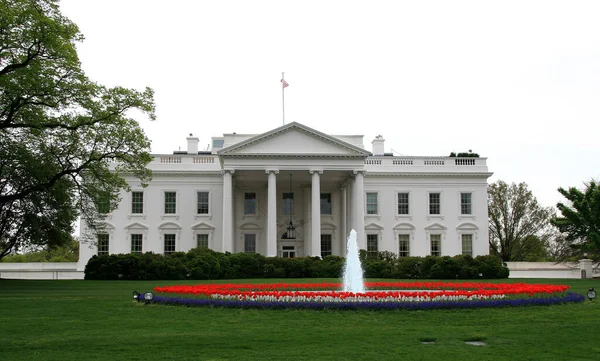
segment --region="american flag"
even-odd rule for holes
[[[285,88],[289,86],[289,84],[282,78],[281,80],[283,88]]]

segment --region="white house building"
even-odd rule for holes
[[[483,158],[393,156],[384,152],[384,140],[380,135],[372,141],[372,152],[364,149],[362,135],[329,135],[295,122],[258,135],[230,134],[212,138],[212,151],[198,151],[199,138],[187,137],[187,151],[177,151],[172,154],[155,155],[149,167],[153,172],[153,181],[144,189],[131,177],[132,192],[121,193],[121,205],[104,219],[104,233],[98,235],[97,244],[81,244],[79,268],[83,269],[92,255],[99,254],[187,251],[200,245],[221,252],[254,252],[269,256],[287,257],[345,255],[345,243],[351,229],[357,230],[359,247],[369,252],[388,251],[404,256],[446,255],[469,254],[474,256],[488,254],[487,178],[491,175]]]

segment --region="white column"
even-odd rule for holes
[[[312,180],[311,213],[312,220],[311,225],[311,250],[310,256],[321,256],[320,238],[321,240],[321,225],[320,202],[320,175],[324,172],[321,170],[309,170],[310,174],[312,174]]]
[[[342,183],[340,187],[340,203],[339,210],[340,208],[341,228],[340,236],[341,240],[340,255],[344,257],[346,256],[347,229],[347,188],[345,183]]]
[[[353,216],[354,214],[353,227],[357,233],[357,242],[360,249],[366,249],[366,242],[364,228],[364,209],[365,211],[364,202],[364,170],[358,170],[354,172],[355,176],[354,185],[354,203]]]
[[[222,251],[234,253],[234,243],[233,220],[233,183],[232,176],[235,171],[234,169],[225,169],[222,171],[223,177],[223,218],[222,241]]]
[[[303,193],[303,207],[304,215],[303,230],[304,252],[301,256],[307,256],[311,254],[311,220],[311,210],[310,205],[311,193],[311,187],[307,184],[302,185]]]
[[[276,182],[276,176],[279,172],[279,170],[269,169],[265,171],[268,175],[268,199],[267,222],[267,250],[266,257],[273,257],[277,256],[277,210],[276,205],[277,201]]]
[[[354,226],[354,211],[353,213],[354,205],[354,180],[349,178],[347,185],[347,213],[346,234],[349,235]]]

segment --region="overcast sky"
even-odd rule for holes
[[[140,118],[141,125],[152,142],[152,153],[166,153],[185,148],[187,133],[199,136],[202,150],[209,144],[211,137],[233,132],[258,134],[282,125],[281,71],[290,85],[285,91],[286,122],[296,121],[328,134],[364,134],[364,146],[371,151],[371,140],[380,133],[386,140],[385,149],[402,155],[437,156],[471,149],[487,159],[492,181],[525,182],[544,206],[552,206],[562,199],[556,188],[583,185],[584,181],[600,177],[600,1],[347,1],[296,1],[62,0],[62,12],[79,26],[86,39],[78,48],[83,67],[89,77],[107,86],[118,85],[140,89],[148,86],[156,90],[157,122]]]

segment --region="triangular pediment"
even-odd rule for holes
[[[373,222],[366,225],[365,226],[365,230],[383,230],[384,228],[383,226],[374,222]]]
[[[371,154],[366,150],[332,136],[325,134],[298,123],[294,122],[232,145],[223,149],[217,153],[221,156],[263,156],[267,155],[274,156],[323,156],[346,157],[366,157]]]
[[[194,230],[214,230],[215,227],[207,223],[203,222],[201,222],[194,224],[191,228]]]
[[[439,223],[435,222],[425,227],[426,230],[433,231],[439,231],[446,230],[447,228],[447,227]]]
[[[135,222],[131,223],[124,227],[127,229],[146,229],[150,228],[146,225],[142,223],[138,222]]]

